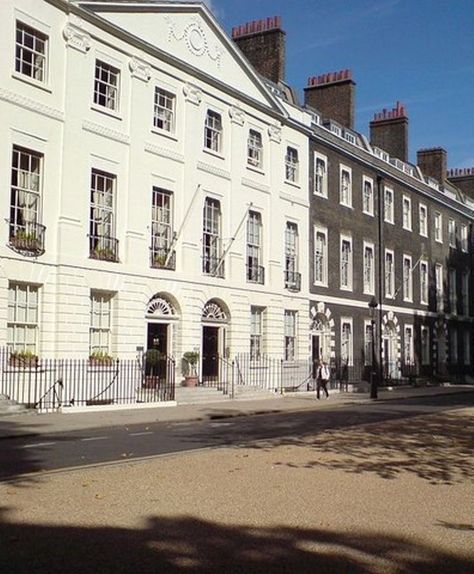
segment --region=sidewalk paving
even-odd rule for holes
[[[367,393],[331,393],[329,400],[322,399],[318,402],[314,391],[308,392],[291,393],[263,399],[250,400],[236,399],[223,402],[175,406],[166,408],[160,407],[138,409],[110,410],[64,414],[60,413],[39,414],[34,411],[22,414],[0,417],[0,440],[24,436],[42,436],[73,431],[160,422],[189,422],[199,420],[214,420],[234,417],[286,412],[293,412],[324,409],[354,404],[365,404],[374,402],[369,398]],[[392,390],[379,389],[378,401],[474,392],[474,385],[444,385],[440,386],[412,387],[392,388]]]

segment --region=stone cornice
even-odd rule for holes
[[[144,149],[148,152],[158,156],[173,160],[180,163],[184,163],[184,157],[183,155],[173,151],[166,148],[160,147],[149,143],[145,143]]]
[[[64,115],[62,111],[51,107],[31,99],[23,95],[0,88],[0,99],[32,111],[59,121],[64,121]]]
[[[218,176],[225,179],[230,180],[231,176],[229,172],[227,171],[204,162],[198,161],[197,164],[197,168],[208,173]]]
[[[244,185],[253,189],[269,194],[270,192],[270,187],[264,184],[262,184],[251,179],[243,177],[241,181],[242,185]]]
[[[130,139],[128,135],[124,133],[106,127],[100,124],[95,123],[84,119],[82,126],[83,130],[117,141],[121,143],[130,144]]]

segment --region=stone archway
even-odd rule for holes
[[[398,319],[391,310],[390,312],[383,316],[382,321],[382,363],[384,376],[391,379],[398,379],[401,375],[401,352],[400,327]]]
[[[201,367],[202,379],[204,384],[219,380],[220,360],[226,355],[227,341],[227,331],[230,320],[230,314],[227,306],[223,301],[214,298],[207,301],[203,307],[201,319],[202,325]]]
[[[179,308],[174,298],[166,293],[157,293],[148,301],[145,314],[146,324],[146,350],[152,349],[156,350],[164,355],[170,355],[174,354],[175,330],[180,318]]]
[[[319,302],[316,306],[311,307],[310,312],[311,321],[310,324],[310,333],[311,355],[313,362],[319,359],[323,359],[328,362],[335,357],[335,334],[334,327],[335,323],[331,311],[323,302]]]

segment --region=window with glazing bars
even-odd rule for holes
[[[315,156],[314,193],[323,197],[327,197],[327,164],[324,158],[319,156]]]
[[[352,250],[351,241],[347,239],[343,239],[341,242],[341,266],[340,277],[341,287],[345,287],[347,288],[351,286],[352,274]]]
[[[287,152],[285,158],[285,177],[287,181],[294,182],[298,182],[298,172],[299,166],[298,151],[294,148],[287,146]]]
[[[10,207],[10,236],[21,234],[27,235],[36,233],[35,225],[39,222],[40,198],[42,173],[42,155],[30,150],[13,145],[12,161]]]
[[[384,194],[384,220],[390,223],[394,223],[394,213],[393,194],[393,190],[385,187]]]
[[[96,170],[92,170],[91,175],[90,217],[90,228],[91,248],[106,249],[113,250],[115,246],[109,245],[109,240],[114,238],[114,204],[115,182],[115,176],[107,173]]]
[[[341,169],[340,176],[340,204],[347,206],[352,206],[352,189],[351,174],[349,170],[345,169]]]
[[[262,138],[262,134],[253,129],[249,130],[248,143],[248,150],[247,161],[250,166],[261,168],[263,163],[263,151]]]
[[[373,214],[374,209],[373,198],[373,182],[367,179],[364,179],[363,186],[363,211],[368,214]]]
[[[373,353],[372,352],[372,325],[370,322],[366,322],[364,326],[364,363],[366,366],[372,364]]]
[[[407,230],[411,230],[412,228],[412,221],[411,202],[410,198],[406,197],[403,197],[402,203],[403,213],[403,228]]]
[[[154,187],[152,193],[152,218],[151,222],[152,244],[152,248],[155,255],[166,258],[169,249],[171,245],[172,237],[172,193],[162,189]]]
[[[222,267],[217,268],[221,254],[221,214],[219,201],[210,198],[206,198],[203,211],[203,272],[207,274],[214,274],[219,271],[222,272]]]
[[[262,332],[263,320],[263,308],[251,306],[251,311],[250,338],[250,357],[252,360],[259,359],[263,351],[263,345],[262,340],[263,336]]]
[[[285,310],[284,315],[284,359],[287,361],[291,361],[295,360],[296,356],[296,311],[291,311]]]
[[[90,300],[90,326],[89,349],[90,355],[97,354],[109,355],[111,342],[111,310],[112,294],[96,291],[91,291]]]
[[[314,279],[316,283],[327,284],[327,238],[326,233],[320,231],[316,231],[315,242],[315,277]]]
[[[352,364],[352,327],[351,323],[347,322],[343,322],[341,329],[341,359],[345,364],[350,365]]]
[[[285,270],[287,271],[288,275],[296,273],[298,270],[298,228],[296,224],[291,222],[286,222],[285,235]]]
[[[426,262],[420,262],[420,302],[424,304],[428,304],[428,266]]]
[[[116,68],[106,63],[96,59],[95,70],[94,95],[94,103],[107,109],[117,111],[119,106],[119,83],[120,71]]]
[[[39,291],[38,287],[30,284],[16,283],[10,282],[8,288],[8,309],[7,332],[7,347],[11,352],[28,353],[36,356],[38,352],[37,344],[38,336],[39,304]]]
[[[46,78],[46,74],[47,36],[17,20],[16,27],[15,71],[41,82],[45,82]]]
[[[261,214],[250,210],[248,217],[247,226],[247,279],[250,281],[257,281],[259,278],[259,267],[261,263],[261,245],[262,225]]]
[[[364,248],[364,292],[371,294],[374,292],[374,247],[367,245]]]
[[[153,119],[154,127],[170,132],[174,131],[175,101],[175,95],[162,89],[155,87],[154,100],[154,117]]]
[[[392,252],[386,252],[385,255],[385,297],[394,297],[394,256]]]
[[[216,152],[221,152],[222,124],[221,115],[215,112],[208,110],[206,115],[204,137],[204,144],[205,148],[209,149]]]
[[[412,261],[411,257],[405,256],[403,259],[403,290],[404,300],[411,301],[413,297],[412,280]]]

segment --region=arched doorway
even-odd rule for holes
[[[328,363],[330,362],[331,354],[331,326],[329,321],[325,314],[321,313],[317,313],[313,319],[310,326],[311,336],[311,356],[313,372],[313,378],[316,378],[316,370],[319,360],[323,360]]]
[[[211,299],[204,305],[202,313],[202,347],[201,376],[203,383],[208,383],[215,380],[217,381],[219,376],[219,357],[225,356],[227,329],[230,319],[229,311],[226,306],[222,301],[215,299]]]
[[[169,295],[162,293],[158,293],[151,298],[147,305],[146,314],[146,350],[155,350],[164,356],[168,356],[172,354],[173,344],[173,334],[174,326],[179,319],[179,314],[177,309],[177,305]]]

